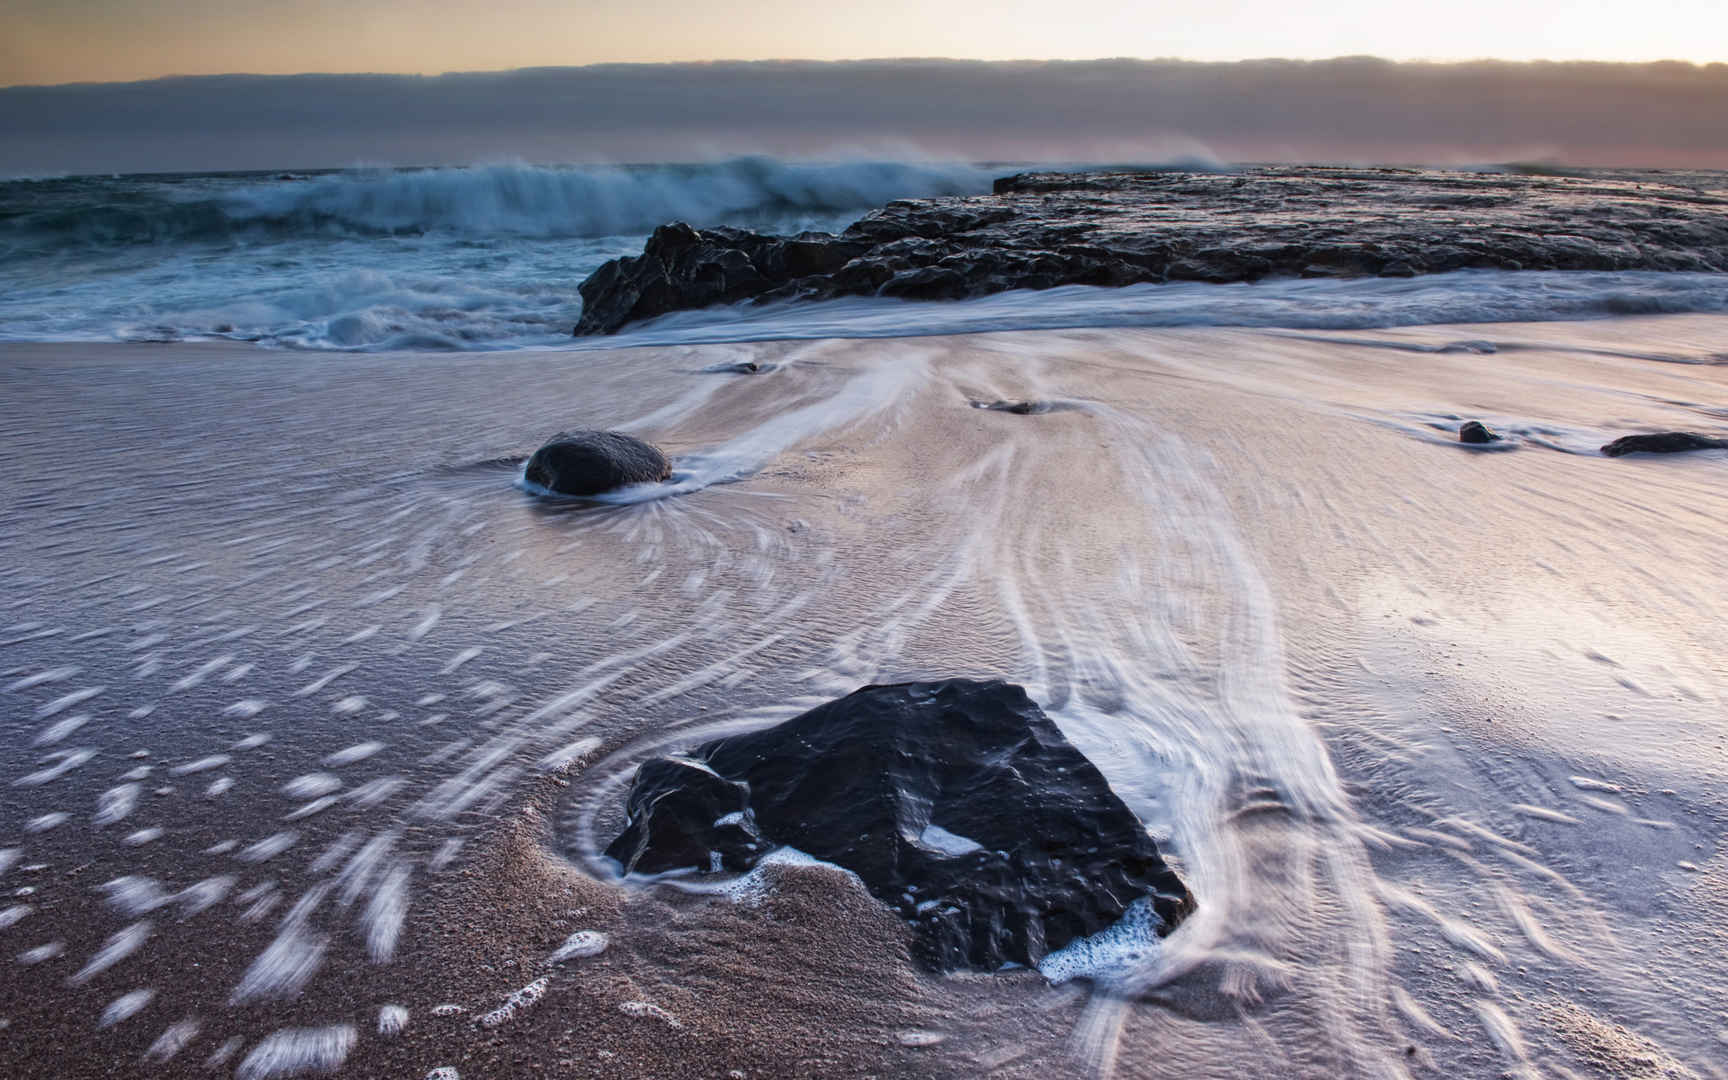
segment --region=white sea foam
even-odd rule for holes
[[[267,1080],[313,1072],[334,1072],[342,1066],[357,1040],[357,1033],[353,1025],[333,1025],[328,1027],[281,1029],[267,1036],[244,1058],[235,1073],[236,1080]]]
[[[144,988],[127,993],[112,1001],[103,1010],[98,1025],[101,1029],[109,1027],[131,1017],[143,1009],[154,996],[155,990]]]
[[[201,1027],[200,1022],[194,1017],[187,1017],[172,1024],[164,1030],[145,1052],[144,1058],[148,1063],[159,1064],[171,1060],[195,1038]]]
[[[512,1020],[520,1012],[538,1003],[544,996],[550,984],[550,979],[542,977],[514,992],[497,1008],[483,1015],[478,1021],[482,1027],[491,1028],[500,1026]]]
[[[589,930],[580,930],[571,934],[547,959],[548,964],[558,964],[571,959],[581,959],[596,956],[605,951],[609,944],[609,937],[604,932]]]
[[[1218,285],[1184,282],[1111,288],[1075,285],[1043,290],[1020,290],[960,301],[918,301],[850,296],[816,303],[749,304],[675,313],[625,329],[616,336],[579,339],[568,344],[577,349],[771,340],[896,337],[1039,329],[1118,327],[1278,327],[1317,330],[1363,329],[1434,324],[1578,319],[1641,313],[1728,311],[1728,290],[1718,274],[1645,271],[1589,272],[1466,270],[1407,279],[1270,279],[1251,284]]]
[[[1143,898],[1132,903],[1115,923],[1094,935],[1069,941],[1063,948],[1047,954],[1038,965],[1039,971],[1054,984],[1060,984],[1081,976],[1107,982],[1113,977],[1145,971],[1163,947],[1158,932],[1161,922],[1148,901]]]
[[[409,1021],[409,1012],[404,1006],[388,1004],[381,1007],[379,1012],[377,1026],[379,1034],[389,1038],[401,1033],[406,1027]]]
[[[150,938],[153,932],[153,924],[148,921],[141,921],[130,925],[113,934],[70,980],[73,985],[81,985],[117,964],[136,951]]]

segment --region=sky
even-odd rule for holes
[[[1584,165],[1728,167],[1728,65],[1486,62],[1439,64],[1349,58],[1325,61],[814,61],[582,66],[434,76],[400,75],[203,76],[127,83],[0,88],[0,176],[440,164],[519,160],[534,162],[683,162],[755,154],[789,157],[1143,163],[1200,158],[1227,162],[1330,161],[1464,165],[1514,161],[1549,161]]]
[[[1221,60],[1278,57],[1314,59],[1369,53],[1394,59],[1728,60],[1728,3],[1716,0],[1465,0],[1415,4],[1398,0],[1119,0],[1076,7],[1043,0],[892,0],[830,4],[798,0],[483,0],[9,0],[0,7],[0,86],[138,80],[170,75],[326,72],[436,73],[543,66],[726,59],[844,59],[898,57],[1001,59],[1175,58]]]

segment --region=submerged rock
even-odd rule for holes
[[[1004,412],[1020,415],[1033,415],[1051,411],[1054,407],[1051,403],[1038,401],[1016,401],[998,400],[993,402],[973,401],[972,406],[979,409]]]
[[[1468,444],[1485,444],[1500,441],[1501,437],[1478,421],[1468,421],[1462,425],[1459,431],[1459,441]]]
[[[936,301],[1066,285],[1119,286],[1147,282],[1250,282],[1270,275],[1396,278],[1468,269],[1728,271],[1728,199],[1681,185],[1594,178],[1585,186],[1567,177],[1316,166],[1273,166],[1228,172],[1026,173],[997,180],[991,195],[896,201],[870,213],[838,235],[808,232],[790,238],[673,223],[655,231],[639,256],[609,261],[580,285],[583,309],[575,334],[611,333],[637,319],[722,303],[867,295]]]
[[[527,462],[524,476],[527,481],[557,493],[571,495],[595,495],[633,484],[663,481],[671,475],[670,463],[661,451],[646,442],[618,432],[589,430],[559,433],[536,451]]]
[[[640,767],[627,801],[628,827],[605,851],[628,872],[744,870],[777,846],[790,846],[855,872],[871,893],[913,924],[919,958],[935,970],[995,970],[1010,962],[1034,966],[1050,951],[1110,926],[1134,901],[1148,897],[1167,934],[1193,909],[1193,899],[1141,823],[1097,771],[1018,685],[959,680],[868,686],[769,729],[709,742],[680,757],[654,759]]]
[[[1624,436],[1601,447],[1601,453],[1607,456],[1616,457],[1638,452],[1653,453],[1671,453],[1711,449],[1728,449],[1728,438],[1716,438],[1690,432],[1663,432]]]

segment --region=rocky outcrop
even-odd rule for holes
[[[1673,453],[1713,449],[1728,449],[1728,438],[1712,437],[1690,432],[1664,432],[1624,436],[1600,447],[1601,453],[1612,458],[1634,453]]]
[[[1468,444],[1486,444],[1500,441],[1501,437],[1478,421],[1469,421],[1460,426],[1459,437],[1460,442]]]
[[[625,324],[676,310],[702,307],[756,297],[795,280],[836,272],[868,246],[817,232],[791,237],[770,237],[726,227],[697,230],[680,222],[658,227],[647,240],[642,256],[618,258],[605,264],[578,287],[584,306],[575,334],[610,332]]]
[[[1233,173],[1026,173],[998,180],[992,195],[893,202],[840,233],[772,237],[729,228],[695,229],[678,223],[655,230],[641,255],[606,263],[579,287],[584,305],[576,334],[606,333],[665,312],[741,301],[871,295],[917,299],[955,299],[1015,289],[1178,281],[1243,282],[1274,275],[1403,277],[1470,268],[1577,270],[1728,270],[1728,199],[1685,187],[1615,179],[1306,166],[1262,168]]]
[[[935,970],[996,970],[1010,961],[1033,966],[1049,951],[1109,926],[1140,898],[1148,898],[1167,933],[1192,909],[1194,901],[1135,815],[1020,687],[1000,682],[951,681],[869,686],[766,730],[715,740],[678,757],[653,759],[639,768],[627,800],[628,827],[605,851],[630,872],[746,870],[777,846],[787,845],[855,872],[872,894],[912,924],[919,958]]]
[[[582,496],[599,494],[632,484],[663,481],[671,475],[670,463],[662,452],[653,446],[626,434],[608,431],[582,430],[559,433],[537,450],[526,463],[524,480],[558,494]]]

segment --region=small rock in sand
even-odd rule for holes
[[[1012,413],[1018,415],[1032,415],[1051,411],[1052,407],[1049,402],[1027,401],[1013,401],[999,400],[994,402],[972,401],[973,408]]]
[[[1485,444],[1500,441],[1501,437],[1478,421],[1468,421],[1462,425],[1459,431],[1459,441],[1468,444]]]
[[[528,482],[557,493],[569,495],[595,495],[633,484],[660,482],[671,476],[670,462],[658,448],[621,432],[589,430],[559,433],[534,453],[527,463],[524,477]]]

